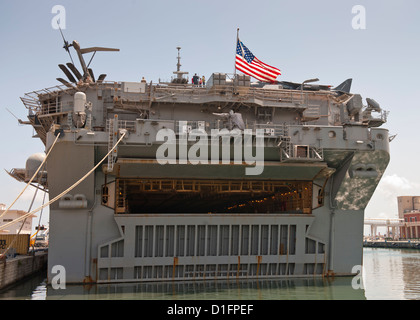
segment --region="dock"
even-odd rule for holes
[[[46,268],[47,264],[47,259],[48,255],[46,251],[35,252],[35,255],[18,255],[13,258],[3,259],[0,262],[0,290],[1,290],[9,286]]]
[[[411,249],[416,249],[420,250],[420,241],[416,240],[404,240],[400,241],[392,240],[365,240],[363,243],[363,247],[376,248],[380,248]]]

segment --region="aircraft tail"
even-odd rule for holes
[[[350,92],[352,81],[352,79],[351,78],[346,80],[335,88],[333,90],[339,91],[347,93],[351,93]]]

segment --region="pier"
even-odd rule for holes
[[[44,269],[47,265],[47,252],[41,251],[43,252],[36,252],[35,255],[18,255],[13,258],[4,259],[0,260],[0,291],[8,286],[13,284]]]
[[[392,238],[396,239],[400,238],[400,228],[405,225],[404,224],[403,219],[393,218],[365,218],[364,221],[364,225],[369,225],[371,229],[371,238],[374,239],[378,237],[377,230],[378,227],[384,227],[388,228],[386,233],[389,238],[391,233],[392,234]]]
[[[386,227],[386,237],[391,238],[395,240],[403,239],[405,240],[410,239],[414,240],[420,238],[420,221],[408,220],[410,221],[405,221],[405,219],[399,218],[365,218],[364,225],[370,225],[371,231],[370,239],[374,240],[378,238],[377,227]]]
[[[406,240],[402,241],[376,240],[365,240],[363,243],[363,247],[376,248],[385,248],[412,249],[416,249],[420,250],[420,241]]]
[[[389,219],[373,218],[367,218],[363,221],[365,225],[369,225],[371,229],[371,235],[368,237],[364,237],[363,245],[364,247],[379,248],[399,248],[420,249],[420,242],[416,228],[420,222],[407,222],[400,218]],[[386,227],[386,231],[385,235],[378,235],[377,228],[379,227]],[[409,236],[413,234],[413,238]]]

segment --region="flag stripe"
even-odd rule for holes
[[[258,79],[259,80],[263,81],[270,82],[274,81],[273,78],[270,78],[261,74],[253,72],[253,71],[245,67],[238,65],[238,70],[241,71],[246,74]]]
[[[257,79],[258,80],[266,82],[272,82],[274,81],[266,78],[264,78],[260,77],[260,76],[253,73],[251,73],[244,69],[243,71],[241,68],[238,68],[238,70],[248,75]]]
[[[257,70],[250,68],[248,64],[241,62],[243,61],[237,60],[237,69],[251,76],[252,76],[265,79],[267,80],[271,80],[272,78],[257,71]]]
[[[255,57],[254,60],[255,60],[262,65],[268,69],[272,69],[270,70],[276,73],[281,74],[281,71],[277,68],[271,66],[264,63]]]
[[[276,68],[266,64],[262,62],[254,56],[250,50],[238,39],[237,44],[237,51],[235,63],[236,68],[240,71],[257,79],[261,81],[268,82],[274,82],[279,74],[281,74],[280,70]]]
[[[248,71],[249,70],[243,69],[241,68],[243,67],[239,67],[239,65],[237,69],[245,74],[246,74],[255,78],[261,81],[267,82],[271,82],[272,80],[265,78],[260,77],[260,76]]]
[[[245,66],[246,66],[252,70],[253,69],[257,72],[267,75],[269,77],[277,78],[277,73],[274,73],[266,69],[261,67],[260,65],[256,64],[253,62],[250,64],[245,61],[242,57],[238,56],[237,57],[237,63],[241,63]]]
[[[238,70],[255,78],[261,81],[268,82],[273,82],[275,81],[271,78],[268,78],[259,74],[258,74],[251,72],[248,70],[241,67],[239,67]]]
[[[254,74],[259,75],[259,76],[269,80],[271,81],[275,80],[275,77],[271,76],[257,70],[258,69],[253,69],[247,65],[242,63],[243,62],[238,62],[237,69],[239,69],[246,70],[248,74],[252,76]]]
[[[254,72],[262,75],[265,77],[270,79],[271,80],[275,80],[278,74],[277,73],[273,73],[263,68],[256,64],[252,63],[250,64],[245,61],[242,57],[238,56],[237,55],[236,63],[241,65],[245,68],[251,72]]]
[[[254,59],[255,60],[251,62],[251,66],[252,65],[259,69],[263,72],[267,74],[268,75],[272,75],[275,79],[279,73],[278,72],[274,72],[266,68],[259,63],[254,61],[256,60]]]
[[[257,69],[255,69],[249,66],[249,64],[242,62],[244,61],[237,60],[236,67],[239,71],[241,71],[246,74],[258,79],[259,80],[263,81],[267,81],[271,82],[275,80],[276,78],[272,76],[267,75]]]

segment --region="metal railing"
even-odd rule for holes
[[[334,96],[331,92],[302,92],[298,90],[281,89],[277,90],[234,85],[235,81],[232,75],[226,74],[228,81],[223,85],[216,85],[212,87],[201,87],[190,84],[174,84],[170,83],[166,84],[154,84],[150,83],[146,84],[145,92],[136,94],[135,102],[140,98],[145,101],[173,101],[174,97],[180,102],[185,101],[192,103],[200,103],[207,101],[229,101],[268,106],[267,104],[279,106],[286,104],[288,108],[291,106],[303,108],[308,107],[309,101],[313,101],[317,97]],[[99,90],[111,89],[117,100],[123,96],[125,100],[130,101],[130,97],[122,92],[121,82],[104,82],[100,83],[96,83],[80,87],[71,88],[61,85],[27,93],[21,99],[25,106],[32,111],[43,114],[51,114],[63,109],[58,103],[50,102],[47,106],[43,106],[40,101],[54,100],[59,96],[63,94],[72,94],[78,90],[85,91],[89,88],[96,88]],[[382,114],[385,119],[387,114]]]
[[[277,137],[281,136],[285,137],[289,136],[289,128],[287,124],[261,124],[255,123],[254,122],[253,127],[254,130],[259,129],[264,129],[264,134],[267,136],[277,136]]]

